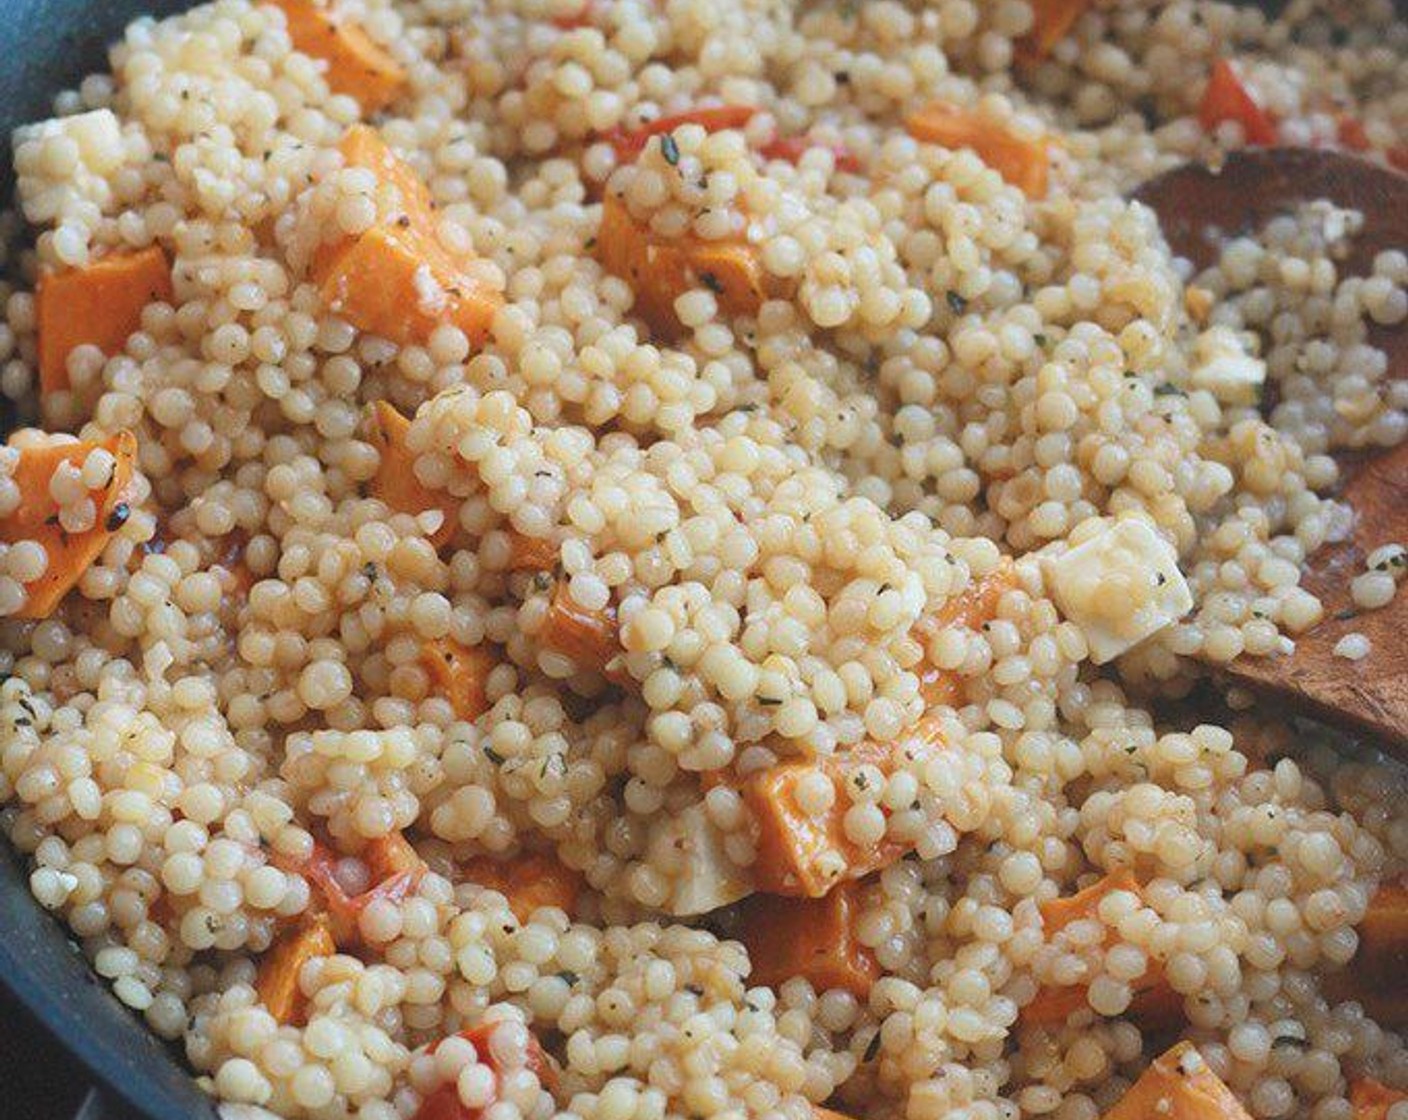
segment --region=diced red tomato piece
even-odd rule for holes
[[[778,137],[763,145],[759,150],[761,155],[768,160],[781,160],[795,164],[800,160],[805,153],[815,147],[824,146],[831,150],[835,159],[835,165],[838,170],[851,173],[858,173],[861,169],[861,164],[857,156],[843,145],[837,144],[822,145],[803,136]]]
[[[317,891],[330,921],[335,942],[340,946],[356,944],[360,915],[373,900],[382,899],[400,903],[415,890],[425,870],[408,842],[397,835],[371,844],[363,857],[376,881],[368,890],[354,896],[348,895],[334,872],[340,855],[319,841],[315,841],[313,853],[305,863],[285,868],[302,874]]]
[[[1243,81],[1232,62],[1226,59],[1219,59],[1214,66],[1199,108],[1199,119],[1204,130],[1210,133],[1227,120],[1240,123],[1248,144],[1258,146],[1273,146],[1278,138],[1277,126],[1273,118],[1259,103]]]
[[[484,1110],[467,1108],[460,1100],[455,1082],[448,1082],[426,1095],[412,1120],[480,1120]],[[556,1070],[534,1034],[529,1033],[527,1066],[537,1077],[541,1085],[550,1092],[556,1089],[557,1081]],[[497,1077],[499,1071],[489,1052],[488,1039],[497,1024],[482,1024],[476,1027],[458,1032],[458,1036],[474,1043],[480,1061],[492,1069]]]
[[[483,1110],[467,1108],[460,1100],[455,1082],[447,1082],[425,1097],[414,1115],[413,1120],[475,1120],[482,1115]]]
[[[563,30],[572,30],[592,25],[599,5],[595,0],[586,0],[576,13],[556,17],[552,21],[555,26]]]
[[[1363,122],[1353,116],[1341,115],[1337,122],[1337,139],[1340,146],[1349,150],[1362,152],[1369,150],[1372,146]]]
[[[743,127],[756,114],[756,109],[750,106],[728,105],[701,108],[665,116],[629,131],[617,129],[605,137],[615,148],[618,160],[627,161],[636,157],[644,148],[651,137],[668,133],[685,124],[698,124],[710,132]]]

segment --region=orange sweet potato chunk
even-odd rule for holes
[[[603,611],[589,611],[578,605],[571,596],[566,580],[556,583],[549,610],[538,638],[545,647],[569,657],[580,668],[607,673],[609,664],[621,651],[618,622],[614,608],[609,606]]]
[[[407,72],[386,50],[369,37],[364,29],[354,21],[337,18],[333,13],[309,0],[266,0],[284,12],[292,43],[298,51],[327,63],[326,79],[332,92],[354,97],[366,113],[378,112],[397,99],[408,88]]]
[[[582,883],[581,876],[561,863],[554,855],[547,853],[524,853],[507,860],[498,860],[487,857],[476,858],[462,867],[464,879],[503,893],[516,917],[525,922],[540,908],[556,907],[572,918],[575,914]]]
[[[881,971],[873,954],[857,940],[855,927],[861,912],[859,884],[848,883],[837,886],[822,898],[789,898],[755,893],[742,904],[738,938],[748,950],[752,966],[750,983],[778,987],[795,976],[807,979],[818,992],[834,989],[848,990],[864,1002]]]
[[[418,881],[425,869],[423,862],[411,843],[399,832],[394,832],[369,842],[362,857],[368,868],[373,882],[382,882],[397,876],[408,874]]]
[[[557,565],[559,557],[559,547],[546,538],[528,536],[515,531],[510,531],[510,554],[508,571],[549,571]]]
[[[472,721],[489,709],[486,691],[488,676],[500,662],[500,656],[489,646],[468,647],[448,637],[425,643],[421,653],[421,661],[430,675],[435,689],[448,699],[457,719]]]
[[[424,343],[440,325],[455,325],[475,344],[483,342],[501,303],[501,297],[461,271],[459,265],[441,245],[416,233],[414,228],[402,230],[376,226],[357,237],[331,258],[325,271],[317,278],[325,307],[361,330],[401,344]]]
[[[260,961],[255,985],[260,1001],[266,1009],[281,1025],[301,1023],[305,1015],[305,1000],[299,986],[299,979],[304,965],[312,959],[334,955],[336,950],[329,918],[319,913],[302,925],[281,937]]]
[[[1249,1115],[1227,1086],[1212,1071],[1192,1043],[1184,1041],[1177,1044],[1154,1061],[1114,1107],[1105,1114],[1104,1120],[1250,1120]]]
[[[394,511],[414,515],[433,509],[441,511],[444,516],[439,528],[428,538],[436,548],[442,547],[453,537],[459,521],[459,500],[447,492],[433,490],[421,484],[414,473],[415,454],[407,447],[406,436],[411,422],[386,401],[378,401],[372,407],[370,417],[370,436],[380,455],[378,469],[370,484],[370,493]]]
[[[1002,125],[982,117],[975,111],[947,102],[934,102],[909,116],[906,122],[908,131],[917,139],[955,150],[970,148],[990,167],[999,172],[1007,182],[1019,188],[1031,198],[1043,198],[1049,187],[1049,142],[1045,139],[1034,141],[1020,139]]]
[[[1068,35],[1081,16],[1091,8],[1093,0],[1031,0],[1034,18],[1033,26],[1018,46],[1021,56],[1025,61],[1037,61],[1047,58],[1058,43]]]
[[[466,262],[447,250],[437,234],[433,205],[427,190],[412,170],[393,154],[375,130],[361,124],[352,128],[339,146],[347,166],[370,169],[386,184],[395,187],[400,197],[400,211],[361,234],[325,245],[314,255],[309,271],[326,307],[359,329],[401,344],[425,343],[436,328],[447,324],[457,326],[475,345],[483,342],[502,303],[502,294],[467,273]]]
[[[1408,1092],[1387,1087],[1373,1078],[1364,1077],[1351,1082],[1349,1100],[1354,1112],[1354,1120],[1387,1120],[1390,1109],[1395,1105],[1408,1100]]]
[[[597,256],[605,270],[629,283],[635,292],[634,310],[653,330],[668,334],[680,329],[674,306],[675,300],[687,291],[705,287],[714,292],[721,309],[729,315],[756,315],[767,295],[767,282],[755,248],[741,241],[709,241],[690,235],[677,238],[662,238],[632,218],[623,200],[609,194],[603,201],[602,220],[596,243]]]
[[[937,612],[919,621],[913,632],[915,637],[926,644],[940,631],[955,626],[976,630],[996,617],[1002,595],[1017,586],[1016,566],[1005,556],[995,570],[980,578],[963,592],[946,601]],[[919,669],[921,695],[929,707],[940,706],[961,707],[966,701],[966,688],[963,676],[956,672],[944,670],[926,662]]]
[[[397,156],[386,143],[377,129],[364,123],[350,127],[338,146],[346,166],[372,171],[382,183],[394,187],[400,195],[402,210],[395,218],[398,222],[402,214],[429,232],[434,223],[434,205],[428,189],[413,169]]]
[[[1408,972],[1408,883],[1398,882],[1381,884],[1371,899],[1364,920],[1359,926],[1360,948],[1349,968],[1359,980],[1362,989],[1361,1000],[1370,1014],[1382,1024],[1396,1028],[1408,1022],[1408,990],[1403,981]]]
[[[741,793],[757,829],[756,859],[752,869],[758,889],[768,893],[796,897],[821,898],[843,881],[857,879],[898,861],[912,846],[887,837],[869,849],[857,846],[845,835],[844,818],[851,801],[846,782],[862,765],[871,764],[888,773],[901,761],[905,752],[929,753],[939,746],[933,728],[923,728],[917,736],[895,745],[865,744],[840,754],[818,759],[781,762],[749,775],[741,783]],[[819,774],[832,783],[836,793],[831,807],[816,817],[799,806],[796,795],[799,783],[810,774]]]
[[[13,478],[21,493],[20,506],[0,520],[0,541],[12,544],[21,541],[36,541],[44,547],[48,560],[44,574],[25,587],[27,598],[16,617],[26,619],[47,618],[92,563],[96,561],[111,538],[127,519],[130,488],[138,444],[134,434],[124,431],[99,443],[94,441],[58,442],[23,449]],[[80,469],[90,452],[101,447],[113,454],[115,465],[106,483],[88,492],[97,513],[92,528],[79,533],[66,533],[58,520],[59,506],[50,494],[50,481],[61,464],[68,463]]]
[[[1045,937],[1049,941],[1062,929],[1077,920],[1098,920],[1099,905],[1104,898],[1115,891],[1127,891],[1141,895],[1140,885],[1130,869],[1120,868],[1075,894],[1047,901],[1040,906]],[[1145,1026],[1162,1026],[1177,1022],[1183,1015],[1182,999],[1169,987],[1157,962],[1153,962],[1132,985],[1135,994],[1130,1006],[1130,1016]],[[1033,1001],[1021,1009],[1021,1022],[1025,1025],[1058,1026],[1064,1023],[1069,1015],[1088,1008],[1086,985],[1042,988]],[[1107,936],[1107,941],[1115,939],[1112,931]]]
[[[70,389],[66,361],[73,350],[82,345],[94,345],[108,357],[121,352],[129,336],[140,328],[142,312],[150,302],[171,302],[174,297],[169,260],[158,245],[138,251],[110,253],[83,267],[42,274],[36,288],[36,309],[41,390],[45,393]]]
[[[1396,1029],[1408,1022],[1408,987],[1403,982],[1408,970],[1408,883],[1395,881],[1381,884],[1371,898],[1364,918],[1358,927],[1360,942],[1355,957],[1343,970],[1330,974],[1325,981],[1326,994],[1336,1000],[1355,1000],[1380,1025]]]

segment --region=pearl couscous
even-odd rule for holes
[[[1210,0],[219,0],[178,17],[135,22],[96,74],[15,137],[18,212],[0,335],[0,389],[24,422],[0,457],[0,827],[31,861],[34,897],[64,921],[117,997],[183,1051],[203,1086],[241,1116],[423,1120],[1010,1120],[1156,1116],[1403,1120],[1408,1115],[1402,956],[1408,937],[1408,777],[1373,751],[1199,686],[1219,664],[1287,653],[1324,612],[1300,581],[1304,560],[1348,531],[1335,453],[1392,447],[1408,436],[1408,395],[1376,341],[1408,317],[1406,247],[1382,245],[1364,276],[1344,267],[1363,218],[1321,199],[1231,237],[1206,271],[1175,258],[1133,188],[1158,172],[1249,143],[1348,147],[1381,164],[1408,164],[1408,31],[1387,0],[1286,4],[1278,17]],[[1358,610],[1387,605],[1405,574],[1404,542],[1384,541],[1352,579]],[[1346,637],[1344,658],[1379,654]]]

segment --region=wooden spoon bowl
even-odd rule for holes
[[[1377,738],[1383,747],[1408,755],[1408,658],[1403,637],[1408,631],[1408,591],[1380,610],[1361,611],[1353,604],[1349,582],[1365,569],[1365,557],[1381,544],[1408,543],[1408,442],[1387,451],[1336,454],[1341,467],[1340,499],[1352,507],[1355,517],[1350,538],[1323,546],[1307,560],[1302,585],[1324,603],[1325,621],[1298,638],[1292,655],[1275,657],[1242,656],[1221,670],[1226,679],[1311,713],[1324,720]],[[1273,148],[1233,152],[1218,169],[1198,164],[1182,166],[1143,185],[1133,196],[1155,210],[1171,248],[1201,269],[1212,265],[1229,239],[1253,232],[1304,202],[1322,199],[1363,214],[1364,223],[1340,269],[1343,274],[1369,274],[1375,255],[1388,248],[1408,249],[1408,177],[1357,157],[1322,149]],[[1408,327],[1372,329],[1371,341],[1388,354],[1388,375],[1392,380],[1408,376]],[[1352,632],[1369,638],[1370,653],[1358,662],[1334,654],[1335,643]]]

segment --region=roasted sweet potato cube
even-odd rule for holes
[[[336,951],[330,920],[325,914],[318,914],[282,936],[260,960],[255,987],[261,1003],[280,1024],[301,1024],[305,1014],[305,1001],[300,986],[300,978],[304,964],[315,958],[333,956]]]
[[[930,726],[896,744],[884,745],[869,743],[827,758],[782,762],[745,777],[740,788],[757,830],[756,859],[752,870],[759,890],[774,894],[817,898],[824,895],[838,883],[862,877],[902,858],[912,845],[888,838],[869,848],[860,848],[845,836],[844,819],[851,802],[846,780],[864,764],[873,764],[888,774],[908,751],[924,753],[938,749],[934,728]],[[810,774],[820,774],[834,785],[835,796],[830,808],[815,817],[803,809],[795,796],[799,783]]]
[[[1372,1078],[1363,1077],[1351,1082],[1349,1100],[1354,1112],[1354,1120],[1388,1120],[1389,1112],[1395,1105],[1408,1101],[1408,1092],[1391,1088]]]
[[[448,492],[432,490],[421,483],[414,472],[415,455],[405,443],[411,422],[386,401],[377,401],[371,409],[370,436],[380,455],[378,469],[370,484],[370,493],[394,511],[416,515],[433,508],[444,514],[441,524],[428,538],[436,548],[443,547],[453,536],[458,526],[460,501]]]
[[[425,643],[420,660],[430,674],[437,691],[448,699],[458,720],[472,721],[489,709],[486,690],[488,676],[501,661],[500,655],[488,645],[468,647],[447,637]]]
[[[502,294],[468,272],[469,258],[452,254],[440,240],[433,203],[426,187],[411,168],[393,154],[375,129],[360,124],[350,129],[339,146],[347,166],[371,170],[385,186],[394,187],[399,200],[395,213],[383,214],[383,220],[358,236],[329,241],[315,252],[309,267],[310,277],[318,287],[325,306],[357,328],[401,344],[424,343],[438,326],[449,324],[460,328],[474,345],[483,342],[502,303]]]
[[[1105,1114],[1104,1120],[1249,1120],[1250,1116],[1230,1090],[1210,1068],[1191,1042],[1179,1043],[1154,1061],[1114,1107]]]
[[[1007,182],[1019,188],[1031,198],[1044,198],[1048,191],[1050,163],[1049,141],[1021,139],[1001,124],[990,120],[973,110],[948,102],[934,102],[909,116],[906,123],[909,132],[917,139],[954,150],[971,149],[990,167],[997,171]]]
[[[462,868],[464,878],[503,894],[508,901],[510,908],[520,921],[527,921],[539,908],[554,907],[562,910],[570,917],[574,916],[582,883],[581,876],[564,865],[556,856],[549,853],[524,853],[505,860],[481,857],[471,861]]]
[[[1005,558],[995,570],[978,579],[964,591],[948,600],[933,614],[920,620],[914,627],[913,636],[926,645],[939,631],[956,626],[974,631],[995,618],[1003,594],[1017,586],[1016,568],[1010,559]],[[919,668],[921,694],[929,707],[941,706],[960,707],[967,702],[965,680],[960,673],[939,668],[926,660]]]
[[[834,989],[848,990],[864,1002],[881,971],[872,953],[858,941],[855,928],[860,915],[860,886],[845,882],[818,899],[789,898],[762,894],[753,895],[742,904],[738,939],[747,947],[752,964],[751,983],[777,987],[794,977],[803,977],[819,992]]]
[[[601,611],[590,611],[578,605],[572,597],[567,581],[559,581],[554,589],[550,606],[539,639],[543,646],[568,657],[581,669],[607,673],[609,664],[621,651],[618,620],[613,606]]]
[[[333,92],[354,97],[366,113],[376,113],[397,99],[409,87],[406,70],[355,21],[340,18],[311,0],[265,0],[283,11],[293,45],[298,51],[327,63],[326,79]]]
[[[1073,895],[1049,900],[1041,905],[1044,935],[1048,940],[1076,920],[1097,920],[1101,901],[1116,890],[1141,894],[1141,887],[1130,868],[1120,868]],[[1168,1026],[1180,1022],[1183,1012],[1182,998],[1169,987],[1159,964],[1153,961],[1142,976],[1131,984],[1134,993],[1129,1014],[1144,1027]],[[1059,1026],[1072,1014],[1088,1008],[1086,984],[1042,988],[1033,1001],[1022,1008],[1020,1019],[1024,1025]],[[1115,938],[1111,930],[1107,935],[1107,942]]]
[[[154,245],[139,251],[110,253],[82,267],[41,274],[35,291],[41,389],[45,393],[70,389],[67,361],[73,350],[84,344],[96,346],[107,357],[121,353],[130,335],[140,329],[143,310],[153,302],[171,302],[174,298],[170,264],[163,249]]]
[[[632,218],[623,200],[609,194],[603,201],[602,223],[597,238],[597,255],[605,270],[629,283],[635,292],[634,310],[653,330],[668,334],[680,329],[674,306],[677,297],[693,289],[706,288],[714,292],[721,308],[730,315],[756,315],[767,295],[768,283],[754,246],[740,241],[709,241],[691,235],[675,238],[662,238]]]
[[[137,454],[137,439],[126,430],[99,443],[94,441],[50,442],[21,449],[13,480],[21,493],[18,507],[0,520],[0,540],[10,544],[31,540],[43,546],[47,557],[47,568],[37,579],[25,585],[26,601],[14,617],[35,620],[48,617],[99,556],[129,515],[130,486]],[[60,521],[59,506],[49,487],[59,468],[81,470],[90,453],[101,448],[112,454],[114,463],[109,477],[88,492],[95,514],[91,528],[68,533]]]
[[[1370,1016],[1383,1026],[1398,1029],[1408,1022],[1408,987],[1403,980],[1408,970],[1408,885],[1401,881],[1381,883],[1371,898],[1364,918],[1358,928],[1360,943],[1355,956],[1343,970],[1329,974],[1325,979],[1326,995],[1337,1001],[1353,1000],[1359,1002]]]

